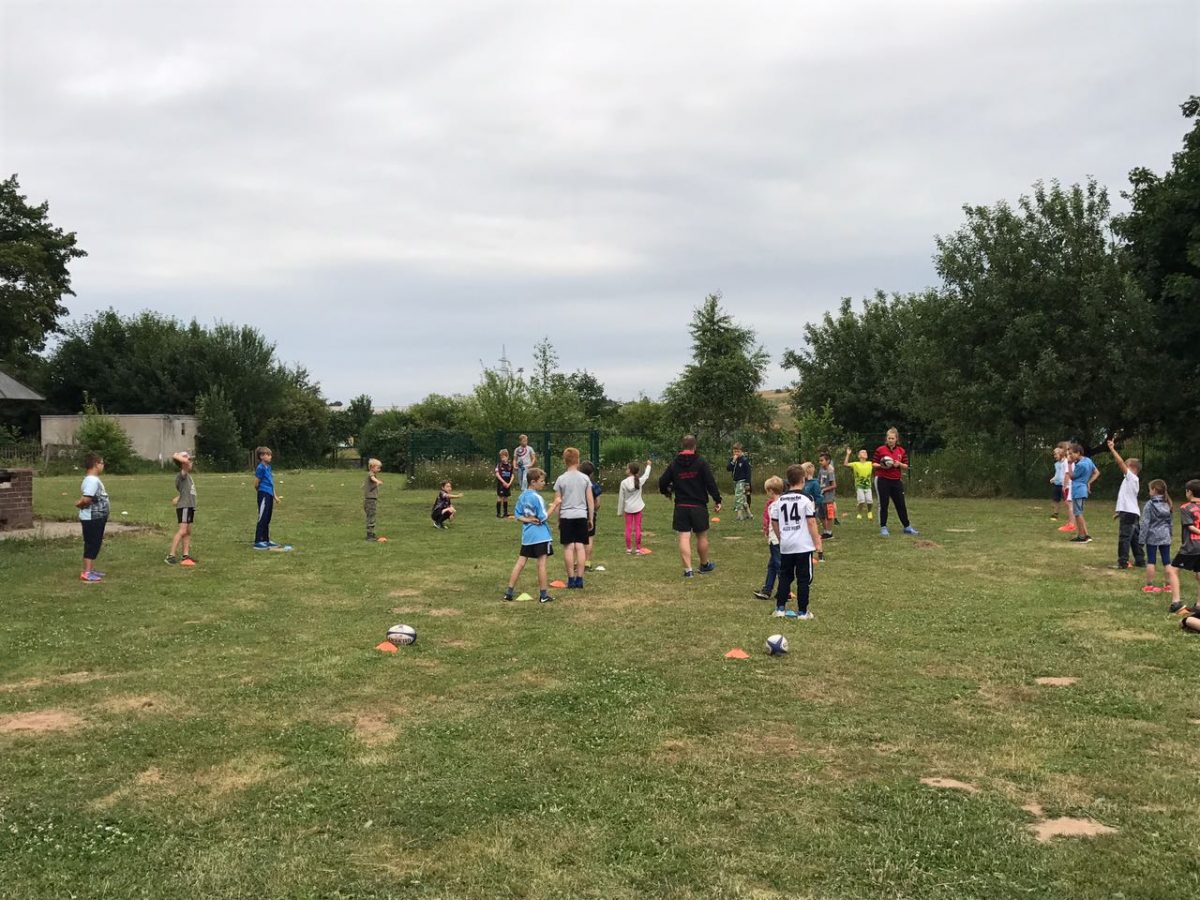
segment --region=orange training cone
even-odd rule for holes
[[[749,655],[745,651],[740,648],[734,648],[725,654],[725,658],[730,659],[748,659]]]
[[[566,583],[561,580],[550,581],[550,586],[557,589],[561,589],[566,588]]]
[[[395,645],[388,641],[383,641],[374,648],[375,650],[387,653],[397,653],[398,651]]]

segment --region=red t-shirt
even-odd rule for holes
[[[900,480],[902,476],[902,469],[898,466],[886,467],[880,462],[885,456],[890,457],[897,463],[907,464],[907,454],[903,447],[898,445],[891,449],[885,444],[878,447],[874,452],[872,459],[874,466],[873,472],[876,477],[894,480]]]

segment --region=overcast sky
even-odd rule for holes
[[[781,352],[801,344],[802,326],[845,297],[933,285],[933,237],[959,225],[962,205],[1016,197],[1038,179],[1100,179],[1116,198],[1134,165],[1164,170],[1187,128],[1177,105],[1200,88],[1199,0],[971,0],[814,3],[788,2],[339,2],[322,3],[0,0],[0,172],[16,174],[31,201],[49,200],[54,224],[76,232],[89,257],[74,264],[73,317],[111,307],[255,325],[277,343],[281,359],[306,365],[334,400],[368,391],[381,406],[467,390],[505,348],[514,365],[527,365],[534,342],[549,335],[566,370],[589,368],[618,399],[657,394],[689,359],[688,319],[707,292],[721,290],[728,310],[756,330],[774,361],[767,386],[784,386]]]

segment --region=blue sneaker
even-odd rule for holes
[[[698,571],[702,574],[707,574],[713,572],[715,569],[715,563],[710,561],[709,563],[701,565]]]
[[[257,542],[252,546],[257,550],[268,550],[271,548],[271,544],[268,542]]]
[[[880,536],[890,536],[890,532],[886,526],[880,528]]]
[[[908,526],[903,529],[903,533],[906,535],[918,535],[919,533],[914,527]]]

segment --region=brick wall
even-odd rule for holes
[[[33,527],[33,469],[0,469],[0,530],[13,530]]]

